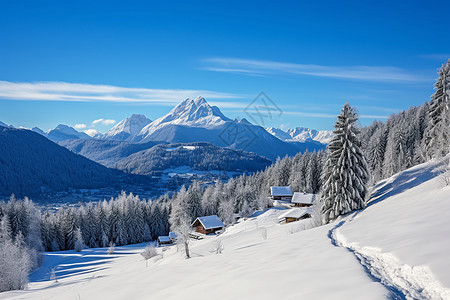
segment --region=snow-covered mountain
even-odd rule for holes
[[[215,106],[210,106],[204,98],[199,96],[194,100],[188,98],[179,104],[166,115],[145,126],[141,131],[139,135],[143,140],[147,139],[151,139],[151,135],[167,126],[176,125],[181,125],[193,127],[213,127],[224,124],[226,122],[231,120],[223,115],[219,108]]]
[[[332,131],[319,131],[303,127],[298,127],[294,129],[289,129],[286,131],[278,128],[270,127],[266,128],[267,132],[280,139],[287,142],[298,142],[315,141],[319,142],[323,144],[328,144],[334,136]]]
[[[268,133],[264,128],[252,124],[245,119],[239,120],[232,120],[223,115],[219,108],[214,106],[210,106],[204,98],[200,97],[194,99],[186,99],[179,104],[166,115],[145,126],[141,131],[133,140],[133,142],[144,142],[153,141],[171,143],[207,142],[220,147],[229,147],[233,149],[239,149],[253,152],[273,160],[279,156],[292,155],[300,151],[322,149],[324,146],[313,141],[312,143],[308,141],[300,144],[293,144],[284,142]]]
[[[73,128],[66,125],[60,124],[55,128],[49,131],[46,135],[47,138],[55,142],[58,142],[63,140],[74,139],[91,139],[91,137],[85,133],[83,132],[79,132]]]
[[[0,127],[8,127],[8,125],[0,121]]]
[[[266,131],[276,137],[280,139],[281,140],[286,141],[292,139],[292,137],[285,131],[284,131],[281,129],[273,127],[269,127],[265,129],[267,130]]]
[[[124,141],[132,139],[146,126],[152,122],[150,119],[141,114],[134,114],[129,117],[123,120],[113,127],[101,137],[103,139]]]

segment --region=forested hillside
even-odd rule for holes
[[[68,188],[95,188],[113,185],[117,182],[119,172],[115,170],[109,169],[86,158],[80,155],[75,154],[64,148],[52,142],[46,138],[30,130],[8,128],[0,127],[0,174],[0,195],[5,195],[9,196],[13,193],[18,196],[22,196],[26,195],[31,196],[36,195],[47,190],[65,190]]]
[[[72,139],[59,142],[58,144],[68,149],[77,154],[82,155],[94,161],[109,167],[113,167],[119,161],[137,152],[148,149],[159,143],[155,142],[139,143],[136,144],[123,141],[115,140],[87,139]]]
[[[420,106],[410,108],[398,114],[394,114],[384,123],[378,121],[362,129],[361,137],[363,150],[371,170],[372,180],[375,182],[381,179],[389,177],[396,173],[434,158],[442,157],[450,152],[450,92],[448,88],[450,84],[450,60],[439,70],[439,76],[435,84],[436,91],[429,101]]]
[[[186,144],[178,144],[158,145],[146,150],[141,151],[119,161],[115,166],[117,169],[132,173],[145,175],[150,174],[155,171],[161,171],[182,166],[188,166],[195,170],[208,171],[212,171],[216,170],[223,171],[242,171],[253,172],[261,170],[270,165],[271,161],[254,153],[246,152],[242,150],[235,150],[227,148],[218,147],[208,143],[190,143]]]

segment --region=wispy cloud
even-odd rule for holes
[[[116,123],[116,121],[111,119],[107,119],[99,118],[101,119],[97,119],[93,121],[92,120],[92,124],[93,126],[100,123],[100,124],[107,125],[112,125]]]
[[[18,82],[0,81],[0,99],[13,100],[30,100],[53,101],[68,101],[91,102],[116,102],[139,103],[147,103],[172,106],[187,98],[194,98],[200,95],[208,99],[225,99],[240,98],[241,96],[235,94],[204,90],[170,89],[161,89],[131,88],[108,85],[102,85],[79,83],[55,82]]]
[[[301,75],[321,77],[327,77],[353,80],[376,81],[395,81],[414,82],[427,80],[423,77],[400,68],[389,66],[331,66],[308,64],[303,64],[262,60],[245,59],[217,57],[219,58],[207,58],[202,61],[207,65],[203,68],[210,71],[232,73],[256,76],[275,75]]]

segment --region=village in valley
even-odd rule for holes
[[[270,186],[269,209],[274,207],[282,210],[283,212],[278,218],[279,223],[282,224],[294,222],[304,219],[311,218],[312,214],[311,206],[314,204],[315,194],[300,192],[293,192],[291,186]],[[225,228],[224,224],[217,215],[211,215],[207,216],[197,217],[191,225],[191,231],[189,234],[189,238],[197,240],[202,239],[207,236],[217,236],[224,232]],[[177,240],[177,234],[174,232],[170,232],[168,236],[159,236],[157,240],[159,246],[175,244]],[[241,218],[240,214],[236,213],[233,217],[237,223]]]

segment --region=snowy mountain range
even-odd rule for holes
[[[281,129],[272,127],[269,127],[265,130],[281,140],[288,142],[300,142],[315,141],[319,142],[323,144],[327,144],[330,142],[334,135],[332,131],[319,131],[303,127],[298,127],[294,129],[289,129],[285,131]]]
[[[150,123],[141,130],[139,134],[129,140],[140,143],[150,141],[170,143],[179,143],[206,142],[221,147],[228,147],[232,149],[238,149],[256,153],[272,160],[287,155],[293,155],[299,151],[323,149],[323,146],[307,141],[299,145],[295,145],[284,142],[270,134],[261,127],[253,124],[244,119],[240,120],[232,120],[224,115],[218,107],[209,105],[205,99],[200,96],[195,99],[186,99],[179,104],[166,115]]]
[[[89,153],[96,152],[107,149],[106,165],[111,165],[118,161],[111,161],[110,158],[123,158],[121,153],[117,154],[112,153],[111,147],[126,153],[131,149],[144,150],[148,148],[138,146],[118,145],[111,145],[110,141],[122,141],[137,144],[152,142],[152,146],[159,143],[186,143],[205,142],[220,147],[227,147],[231,149],[242,150],[255,153],[271,160],[305,151],[323,150],[333,133],[326,131],[318,131],[301,127],[291,130],[285,131],[275,128],[264,128],[250,123],[246,119],[238,120],[233,120],[225,116],[218,107],[209,105],[205,99],[199,96],[195,99],[188,98],[180,103],[167,114],[153,121],[141,114],[134,114],[120,122],[104,134],[99,134],[92,137],[69,126],[61,124],[47,132],[35,127],[31,129],[57,143],[70,140],[97,140],[89,145]],[[75,147],[74,143],[68,142],[62,145],[70,145],[71,151]]]
[[[34,127],[30,130],[44,136],[54,142],[58,142],[71,139],[91,139],[92,137],[83,132],[78,131],[72,127],[63,124],[59,124],[56,128],[52,129],[47,132],[45,132],[41,129],[37,127]]]

